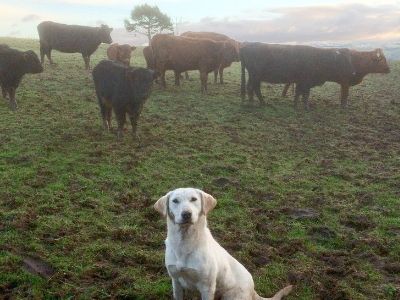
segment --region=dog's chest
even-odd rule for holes
[[[186,266],[178,261],[177,261],[175,265],[168,265],[167,267],[169,272],[171,276],[172,277],[178,280],[182,286],[186,289],[194,289],[196,288],[196,284],[200,281],[201,277],[201,272],[191,267]]]

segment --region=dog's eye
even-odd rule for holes
[[[193,197],[191,198],[191,202],[193,202],[197,201],[197,198]]]
[[[175,203],[179,203],[178,199],[173,199],[172,202]]]

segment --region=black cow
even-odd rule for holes
[[[245,69],[247,69],[249,74],[247,89],[249,99],[252,100],[255,92],[261,104],[265,104],[260,89],[260,85],[261,81],[272,83],[296,83],[295,100],[295,107],[297,107],[299,97],[302,95],[305,109],[309,110],[309,101],[310,89],[316,86],[322,85],[327,81],[331,81],[338,82],[344,80],[350,80],[355,72],[351,60],[350,49],[322,49],[309,46],[254,43],[243,43],[240,51],[240,55],[242,67],[242,76],[241,95],[243,100],[245,97]]]
[[[1,44],[0,47],[0,85],[2,90],[2,94],[5,99],[9,96],[9,103],[12,110],[17,110],[17,105],[15,97],[15,93],[23,76],[30,73],[30,74],[41,73],[43,69],[38,57],[32,50],[29,50],[24,52],[8,47],[7,45]]]
[[[40,40],[40,52],[42,65],[44,62],[44,56],[46,55],[52,65],[53,61],[51,58],[51,53],[52,49],[67,53],[81,53],[84,60],[86,69],[89,69],[90,56],[95,52],[101,43],[112,44],[112,39],[110,34],[113,29],[108,27],[107,25],[101,25],[101,27],[94,27],[62,24],[49,21],[41,22],[37,27]]]
[[[110,131],[111,125],[111,120],[112,110],[114,110],[118,125],[118,138],[121,138],[127,114],[129,115],[132,127],[132,131],[134,138],[138,138],[136,131],[137,123],[140,114],[146,99],[150,96],[152,84],[155,77],[155,72],[149,69],[141,68],[128,67],[116,62],[108,60],[102,60],[93,70],[93,77],[97,96],[105,129]]]

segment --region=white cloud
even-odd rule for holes
[[[362,4],[343,4],[339,5],[327,5],[303,7],[287,7],[263,10],[269,17],[271,13],[276,14],[275,18],[267,18],[256,20],[246,20],[246,19],[231,21],[206,18],[197,23],[191,23],[183,25],[180,31],[182,32],[187,30],[198,31],[215,31],[224,33],[240,41],[285,42],[297,42],[355,40],[382,39],[393,39],[399,37],[400,27],[400,6],[394,5],[388,5],[370,6]]]

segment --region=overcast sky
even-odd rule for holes
[[[135,5],[146,3],[157,6],[174,20],[179,20],[178,33],[188,30],[199,31],[215,31],[224,33],[240,41],[285,42],[293,42],[302,43],[320,41],[364,41],[368,40],[381,41],[395,40],[400,38],[400,1],[386,0],[336,0],[326,1],[304,0],[282,0],[278,1],[252,0],[242,1],[220,0],[176,0],[142,1],[122,0],[118,1],[102,0],[26,0],[22,1],[8,0],[0,0],[0,36],[30,37],[37,38],[36,25],[42,21],[49,20],[65,23],[95,26],[101,23],[105,23],[115,28],[113,35],[114,40],[139,44],[145,41],[140,35],[127,34],[123,28],[123,20],[129,16],[130,12]]]

